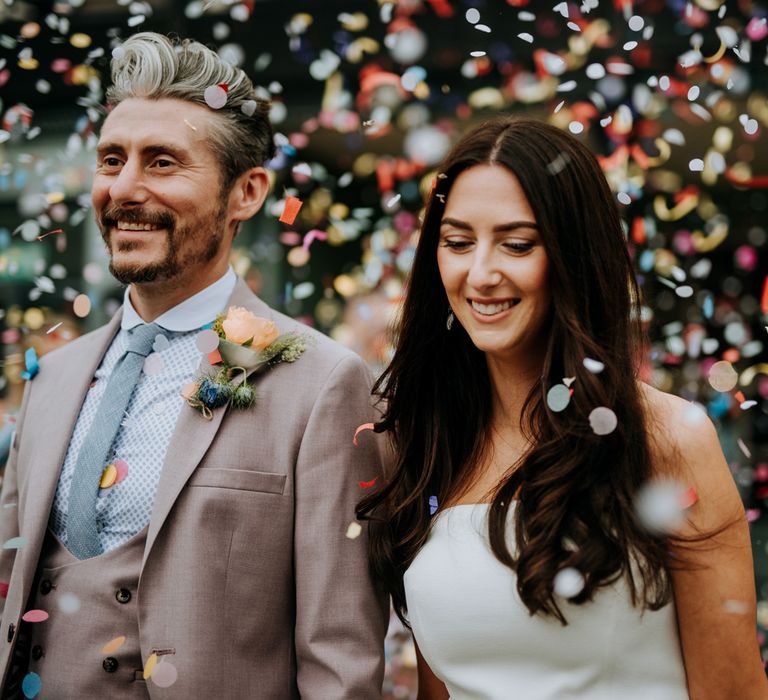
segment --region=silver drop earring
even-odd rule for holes
[[[450,310],[446,321],[446,328],[449,332],[450,331],[453,325],[455,318],[452,310]]]

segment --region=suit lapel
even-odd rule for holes
[[[25,477],[26,498],[20,532],[28,541],[20,551],[24,558],[22,580],[25,585],[31,585],[47,527],[61,467],[65,458],[72,433],[82,405],[96,371],[120,324],[122,313],[117,313],[109,323],[92,334],[87,342],[80,345],[64,366],[46,367],[45,358],[41,363],[40,375],[31,381],[40,383],[35,389],[43,392],[45,400],[41,401],[35,415],[36,425],[24,425],[25,431],[38,431],[41,438],[35,445],[34,458]]]
[[[174,504],[188,480],[204,457],[218,431],[226,412],[224,408],[214,409],[212,420],[206,420],[199,411],[185,405],[183,406],[165,457],[148,531],[142,567],[146,561],[150,551]],[[267,305],[254,295],[242,280],[238,279],[236,286],[226,306],[243,306],[256,315],[267,318],[272,318],[272,311]],[[211,372],[211,366],[205,355],[198,368],[197,376]]]

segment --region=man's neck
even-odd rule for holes
[[[182,279],[177,278],[152,282],[132,284],[129,290],[130,301],[136,312],[145,323],[150,323],[169,310],[208,287],[223,277],[227,271],[227,264],[222,265],[208,271],[204,274],[199,274]]]

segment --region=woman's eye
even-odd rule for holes
[[[470,244],[470,242],[466,241],[448,240],[444,240],[442,244],[444,247],[452,249],[457,249],[459,250],[467,248]]]
[[[531,243],[517,242],[512,242],[507,244],[506,242],[505,247],[513,252],[518,253],[525,253],[530,251],[535,245]]]

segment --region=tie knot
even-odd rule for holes
[[[152,324],[144,324],[137,326],[130,331],[127,352],[132,352],[145,357],[151,353],[156,336],[161,332],[161,327],[154,323]]]

